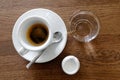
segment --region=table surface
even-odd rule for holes
[[[69,80],[120,80],[120,0],[0,0],[0,80],[54,80],[64,80],[62,79]],[[101,22],[101,26],[100,33],[95,40],[94,40],[89,43],[81,43],[77,41],[69,34],[68,33],[68,38],[66,46],[62,53],[55,59],[47,63],[41,64],[34,64],[28,71],[25,66],[28,62],[18,55],[13,45],[11,36],[13,27],[15,22],[18,18],[20,15],[29,10],[35,8],[42,8],[40,7],[45,8],[52,10],[60,15],[63,19],[67,27],[69,33],[69,24],[68,24],[70,17],[73,13],[74,12],[78,10],[89,10],[96,14],[99,18]],[[61,62],[66,55],[73,55],[77,57],[80,61],[81,65],[80,69],[77,74],[70,76],[65,74],[62,70],[61,66]]]

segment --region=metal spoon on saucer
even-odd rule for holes
[[[62,39],[62,33],[60,32],[55,32],[53,37],[53,41],[48,47],[41,51],[41,53],[37,55],[37,56],[33,58],[34,59],[30,61],[26,66],[27,69],[29,69],[32,64],[40,57],[49,46],[55,43],[57,43],[61,41]]]

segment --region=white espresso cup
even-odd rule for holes
[[[38,16],[40,17],[36,16],[31,16],[33,17],[29,17],[25,19],[20,23],[17,33],[18,37],[17,35],[19,43],[23,46],[19,49],[19,53],[22,55],[23,55],[30,51],[42,51],[43,50],[51,44],[52,44],[54,40],[53,37],[54,36],[53,29],[50,27],[52,27],[49,23],[51,22],[46,19],[47,18],[42,17]],[[28,30],[31,26],[32,25],[36,23],[38,23],[46,25],[46,26],[48,29],[48,37],[46,41],[41,45],[36,46],[31,44],[28,40],[27,37],[27,32]]]

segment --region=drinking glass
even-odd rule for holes
[[[90,11],[80,11],[82,10],[75,12],[71,17],[69,22],[70,26],[70,32],[76,40],[80,41],[81,42],[89,42],[94,39],[95,39],[99,32],[100,28],[100,23],[98,17]]]

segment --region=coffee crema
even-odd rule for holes
[[[39,46],[43,44],[47,41],[49,33],[47,26],[43,24],[39,23],[34,23],[36,24],[31,25],[28,30],[27,33],[27,35],[26,36],[29,43],[34,46]]]

